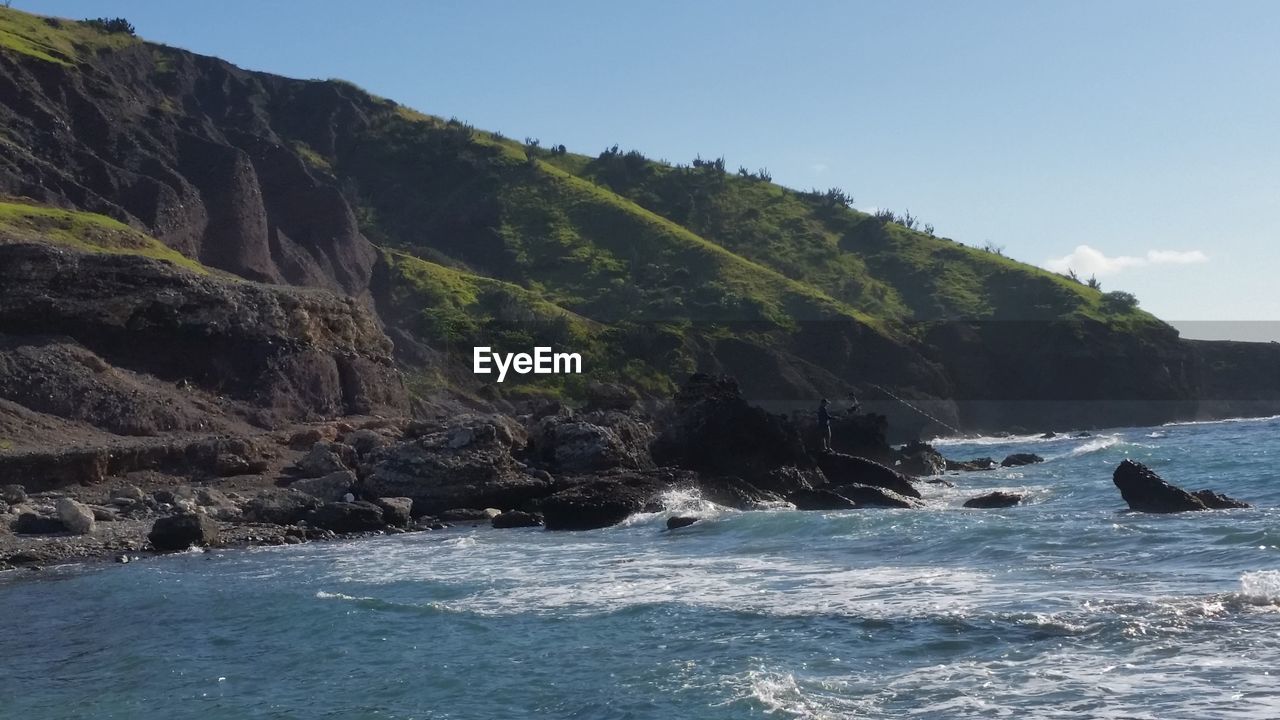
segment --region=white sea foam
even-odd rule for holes
[[[1247,601],[1256,604],[1280,604],[1280,571],[1274,570],[1265,570],[1244,573],[1240,579],[1241,588],[1240,593],[1241,597]]]
[[[1229,418],[1215,420],[1193,421],[1183,421],[1164,423],[1161,427],[1195,426],[1225,424],[1248,423],[1265,423],[1273,421],[1280,420],[1280,415],[1274,415],[1263,417],[1251,417]]]
[[[1108,435],[1093,438],[1067,452],[1065,456],[1075,457],[1100,451],[1114,446],[1122,442],[1120,436],[1116,435]]]

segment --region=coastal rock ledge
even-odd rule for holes
[[[1114,471],[1113,481],[1131,510],[1152,513],[1172,513],[1213,509],[1248,508],[1249,504],[1210,490],[1203,490],[1192,493],[1167,482],[1143,464],[1124,459]]]

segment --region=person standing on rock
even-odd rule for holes
[[[849,417],[857,415],[860,410],[861,406],[859,401],[854,393],[850,392],[847,396],[849,404],[845,414]]]
[[[818,426],[823,452],[831,452],[832,431],[831,428],[831,417],[828,409],[829,401],[827,398],[822,398],[817,412]]]

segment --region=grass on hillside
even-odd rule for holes
[[[106,49],[118,49],[140,43],[139,39],[124,33],[107,33],[77,21],[55,18],[48,18],[7,8],[0,7],[0,48],[48,62],[66,65],[76,64],[88,55]]]
[[[199,263],[164,245],[158,240],[113,219],[97,214],[59,209],[41,205],[23,199],[8,198],[0,200],[0,241],[34,242],[51,243],[89,252],[135,255],[168,262],[204,275],[208,271]]]

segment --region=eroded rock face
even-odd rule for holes
[[[1209,509],[1239,509],[1252,507],[1249,503],[1229,497],[1229,496],[1207,489],[1192,492],[1191,494],[1199,500]]]
[[[540,514],[514,510],[509,510],[493,518],[491,522],[494,529],[509,529],[529,527],[539,527],[543,525],[543,520]]]
[[[911,498],[920,498],[921,494],[902,473],[870,460],[832,452],[818,455],[818,463],[823,473],[833,486],[845,485],[852,483],[883,488]]]
[[[373,531],[381,529],[386,525],[382,509],[374,503],[363,501],[355,502],[329,502],[308,514],[307,521],[311,526],[339,533],[351,533]]]
[[[514,508],[531,499],[550,493],[550,481],[525,472],[512,456],[512,443],[518,441],[504,421],[494,418],[471,418],[461,420],[458,426],[431,431],[413,440],[398,443],[373,453],[363,487],[367,496],[409,497],[414,500],[414,515],[435,514],[452,508],[469,507]]]
[[[183,381],[292,418],[405,411],[408,399],[391,359],[391,346],[372,315],[356,301],[326,292],[231,281],[192,273],[161,262],[133,256],[84,254],[43,245],[0,245],[0,332],[9,335],[9,347],[22,342],[12,338],[57,336],[69,338],[107,364],[175,383]],[[176,403],[169,411],[159,400],[137,410],[158,413],[153,420],[135,422],[107,415],[105,425],[121,431],[191,425],[194,412]],[[85,384],[92,379],[77,375],[74,347],[47,354],[49,373],[64,367],[67,382]],[[104,399],[123,392],[129,378],[116,378],[104,386]],[[54,404],[40,411],[75,415],[84,409]],[[21,388],[16,386],[8,391],[22,404]]]
[[[1123,498],[1134,511],[1155,513],[1170,513],[1190,511],[1198,511],[1207,509],[1205,503],[1194,495],[1165,481],[1161,477],[1144,465],[1130,460],[1124,460],[1117,467],[1113,474],[1113,482],[1119,489]]]
[[[789,419],[748,404],[742,397],[736,381],[730,378],[699,374],[692,376],[676,396],[673,405],[662,421],[662,430],[651,446],[653,460],[660,465],[686,468],[709,475],[736,476],[754,484],[775,469],[787,466],[809,469],[813,464],[799,432]]]
[[[306,518],[308,513],[321,505],[322,501],[314,496],[292,489],[267,490],[260,493],[245,504],[243,514],[246,521],[253,522],[286,525],[294,524]]]
[[[789,495],[788,500],[795,505],[797,510],[808,511],[828,511],[856,509],[858,506],[856,502],[838,493],[828,489],[811,489],[809,490],[799,490]]]
[[[906,446],[899,452],[900,462],[895,468],[906,474],[917,477],[925,477],[939,475],[947,471],[947,461],[936,449],[925,443],[914,443]]]

